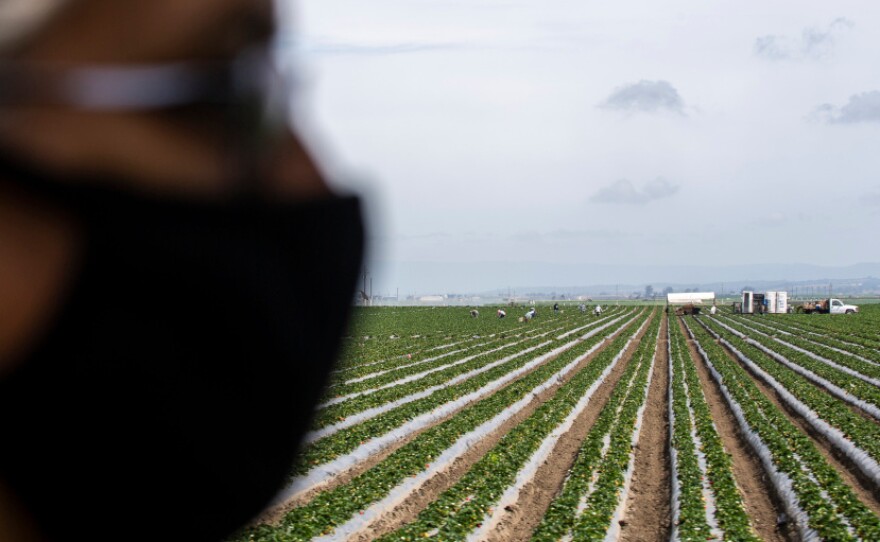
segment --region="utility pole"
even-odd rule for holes
[[[363,281],[362,298],[363,296],[362,302],[364,306],[368,305],[369,298],[367,298],[367,279],[368,271],[365,266],[363,273]]]

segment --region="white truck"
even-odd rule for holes
[[[810,314],[814,313],[821,314],[851,314],[859,312],[859,307],[855,305],[846,304],[841,300],[833,298],[826,299],[812,302],[806,302],[797,309],[800,312]]]

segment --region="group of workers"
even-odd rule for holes
[[[538,315],[535,307],[531,307],[521,319],[528,322]],[[496,318],[501,319],[506,318],[507,312],[503,309],[499,308],[496,312]],[[594,312],[595,316],[600,316],[602,312],[602,306],[597,304],[593,312]],[[472,309],[469,314],[473,318],[477,318],[480,312],[476,309]],[[554,303],[553,308],[554,313],[557,315],[560,311],[558,303]],[[580,304],[579,309],[581,313],[586,313],[586,308],[585,304]]]

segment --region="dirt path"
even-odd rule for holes
[[[668,357],[666,335],[669,318],[664,318],[657,347],[657,353],[641,431],[636,449],[633,477],[624,521],[621,525],[621,542],[647,541],[656,542],[668,540],[671,526],[671,479],[668,434]]]
[[[507,542],[527,539],[542,517],[559,488],[573,462],[580,444],[595,420],[610,395],[613,386],[602,385],[585,411],[578,419],[569,433],[561,438],[549,461],[539,469],[536,479],[541,481],[538,487],[527,486],[517,504],[506,510],[510,515],[499,527],[504,533],[493,533],[489,539]],[[606,340],[604,346],[581,361],[563,380],[534,398],[527,407],[471,448],[448,469],[432,478],[416,492],[397,506],[387,512],[350,541],[366,542],[393,531],[405,524],[414,521],[417,515],[444,491],[453,485],[509,431],[527,418],[542,404],[551,398],[561,386],[572,378],[611,343],[613,339]],[[606,381],[617,383],[638,342],[633,341],[624,358]],[[633,328],[627,328],[623,333],[631,333]],[[553,481],[548,484],[551,476]]]
[[[757,535],[765,541],[783,542],[798,539],[797,535],[788,527],[777,528],[777,519],[783,510],[774,488],[762,467],[760,461],[740,431],[734,415],[727,404],[717,384],[711,376],[708,369],[696,349],[693,342],[685,333],[689,351],[697,369],[702,389],[724,448],[731,456],[735,480],[741,491],[746,512]],[[681,320],[677,318],[679,328],[683,330]]]
[[[880,515],[880,489],[869,479],[843,454],[831,445],[827,439],[816,431],[795,411],[787,406],[774,390],[751,372],[735,355],[722,345],[723,349],[734,362],[739,364],[749,375],[764,395],[779,408],[784,415],[813,441],[819,451],[832,467],[838,472],[841,477],[853,490],[859,500],[876,514]]]

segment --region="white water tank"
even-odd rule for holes
[[[787,291],[770,291],[765,294],[766,309],[768,313],[787,313],[788,311]]]

